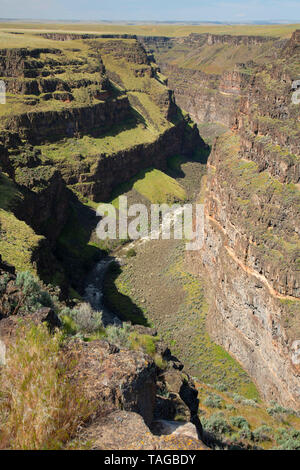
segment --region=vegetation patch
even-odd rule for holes
[[[21,221],[14,216],[13,213],[0,209],[0,250],[3,260],[15,266],[18,271],[27,271],[36,272],[36,269],[33,265],[34,255],[40,246],[40,244],[44,237],[36,234],[25,222]]]
[[[93,137],[86,135],[80,138],[73,138],[65,139],[55,143],[42,145],[38,147],[44,156],[49,158],[55,162],[64,162],[73,165],[77,161],[79,162],[83,159],[88,159],[91,163],[95,163],[95,157],[104,154],[108,156],[123,150],[131,148],[137,145],[154,142],[155,136],[150,131],[141,124],[136,124],[136,122],[131,120],[111,128],[108,134],[98,137]]]
[[[185,191],[179,183],[175,180],[161,171],[156,169],[151,169],[146,171],[142,178],[138,179],[134,185],[134,188],[141,194],[153,203],[172,203],[176,201],[183,201],[186,199],[186,195]]]
[[[290,410],[285,414],[283,420],[281,415],[276,413],[270,415],[267,403],[261,401],[245,399],[242,395],[225,391],[216,393],[216,387],[203,384],[197,383],[197,388],[199,395],[200,402],[199,409],[199,414],[205,433],[214,434],[215,440],[212,447],[230,449],[263,449],[267,450],[280,449],[299,449],[299,440],[300,418],[298,413]],[[221,410],[217,411],[211,404],[210,398],[217,396],[221,402]],[[278,409],[282,407],[274,403],[272,407]]]

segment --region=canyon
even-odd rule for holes
[[[202,253],[190,260],[194,269],[200,273],[206,272],[213,286],[208,327],[213,338],[240,361],[255,381],[266,399],[278,399],[285,405],[299,407],[299,364],[296,358],[299,345],[299,188],[300,173],[299,146],[299,110],[291,101],[292,84],[299,72],[296,65],[299,54],[299,30],[288,41],[262,37],[235,37],[206,35],[198,36],[194,34],[184,39],[165,41],[158,38],[147,38],[144,43],[156,56],[161,69],[169,78],[169,84],[174,89],[177,102],[199,125],[208,121],[221,123],[231,130],[217,139],[208,161],[208,173],[205,185],[206,237]],[[231,44],[238,48],[247,45],[243,63],[235,63],[231,70],[224,59],[222,74],[206,72],[218,67]],[[200,60],[215,43],[223,47],[211,61]],[[272,60],[267,67],[261,64],[262,60]],[[193,58],[196,70],[192,69],[190,54]],[[255,53],[259,59],[254,63]]]
[[[25,296],[18,284],[18,273],[32,272],[55,300],[50,309],[20,315],[37,324],[46,319],[51,328],[63,327],[72,338],[74,325],[62,312],[86,301],[96,310],[102,310],[104,327],[112,323],[119,329],[131,322],[130,339],[138,350],[106,342],[105,334],[96,340],[70,339],[65,354],[77,357],[76,382],[87,376],[86,393],[90,402],[106,402],[105,412],[86,428],[81,437],[93,441],[94,449],[133,448],[150,449],[187,448],[189,439],[196,450],[216,445],[229,446],[228,442],[203,432],[197,387],[211,396],[212,391],[237,392],[264,402],[259,411],[274,401],[294,413],[300,410],[300,337],[299,218],[300,204],[299,105],[292,103],[293,83],[299,79],[300,33],[297,29],[291,37],[194,33],[180,37],[49,32],[24,34],[20,39],[10,32],[4,32],[5,47],[0,48],[0,75],[7,86],[7,103],[0,106],[0,338],[8,346],[15,340],[16,314]],[[115,202],[119,194],[126,194],[130,201],[145,204],[167,202],[201,202],[205,208],[205,244],[198,252],[185,252],[178,242],[129,244],[129,239],[110,244],[99,241],[95,233],[98,218],[95,212],[100,202]],[[120,420],[123,424],[118,437],[113,431]],[[254,447],[242,438],[235,445]],[[146,340],[156,347],[148,350],[144,344]],[[209,354],[212,360],[211,371],[207,372]],[[258,403],[252,400],[252,412],[253,416]]]

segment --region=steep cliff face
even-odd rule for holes
[[[13,147],[16,152],[22,152],[23,143],[38,146],[42,157],[60,171],[66,183],[84,195],[99,201],[108,198],[112,189],[144,168],[155,165],[163,167],[171,153],[192,152],[197,145],[203,145],[195,127],[192,131],[187,120],[183,119],[175,104],[173,95],[157,74],[157,65],[151,64],[144,48],[136,39],[129,37],[114,38],[84,35],[47,34],[42,37],[49,43],[59,47],[27,49],[21,48],[4,49],[0,51],[0,70],[10,92],[7,105],[3,105],[3,115],[1,123],[3,134],[12,136],[3,143],[3,165],[7,166],[7,152]],[[70,48],[68,44],[79,46]]]
[[[280,183],[267,172],[259,172],[256,164],[239,156],[240,144],[237,136],[227,135],[220,138],[213,152],[208,172],[207,191],[205,203],[206,218],[205,223],[205,246],[196,262],[209,274],[211,307],[208,323],[209,332],[216,341],[223,346],[240,361],[256,382],[264,397],[268,400],[275,399],[288,406],[299,408],[299,366],[297,356],[300,331],[299,312],[299,239],[297,233],[299,229],[299,192]]]
[[[193,70],[187,69],[173,65],[166,64],[161,67],[164,74],[169,77],[168,81],[168,85],[174,89],[177,104],[183,109],[188,112],[196,123],[207,122],[218,122],[228,127],[234,126],[234,117],[240,100],[242,83],[247,81],[248,77],[242,70],[238,70],[231,72],[225,72],[220,76],[205,73],[199,70]]]
[[[209,159],[205,201],[205,246],[194,258],[193,264],[196,269],[209,275],[210,311],[208,326],[211,335],[240,361],[256,382],[266,400],[276,400],[285,405],[299,409],[300,398],[299,375],[300,316],[299,237],[300,204],[299,183],[300,178],[299,163],[299,105],[292,104],[292,82],[300,75],[297,54],[285,56],[284,51],[279,59],[266,66],[254,65],[250,78],[242,83],[241,96],[232,131],[218,138]],[[285,51],[294,50],[295,34],[286,46]]]
[[[77,290],[85,273],[102,253],[99,246],[87,246],[97,219],[86,198],[98,202],[108,200],[114,188],[137,174],[140,170],[152,167],[165,168],[169,156],[181,153],[193,153],[198,146],[204,145],[194,124],[181,113],[174,100],[174,95],[160,76],[157,65],[151,62],[143,46],[132,36],[47,33],[34,37],[34,47],[22,47],[29,40],[25,34],[19,41],[21,47],[9,46],[0,50],[0,71],[7,88],[6,104],[1,104],[0,127],[0,169],[4,174],[0,181],[0,189],[10,193],[10,198],[0,198],[2,237],[3,258],[21,270],[34,268],[34,272],[48,274],[42,278],[65,284],[64,276],[52,253],[56,256],[65,267],[69,279],[75,272]],[[76,236],[65,239],[69,225],[78,219]],[[20,224],[19,237],[14,237],[12,219]],[[66,244],[74,247],[67,262],[63,255],[67,250]],[[17,254],[23,245],[25,255],[18,263]],[[32,243],[23,241],[31,239]]]
[[[65,167],[61,167],[66,183],[73,186],[82,194],[93,200],[99,201],[108,200],[114,188],[119,185],[127,181],[134,176],[141,170],[153,167],[164,169],[167,167],[167,158],[173,155],[180,154],[192,154],[196,148],[204,144],[195,125],[190,128],[189,135],[187,137],[187,122],[183,121],[182,123],[173,128],[167,129],[158,139],[151,143],[135,145],[131,148],[121,150],[113,154],[108,157],[107,154],[101,154],[97,157],[97,161],[91,165],[83,165],[74,172]]]
[[[196,122],[219,122],[229,127],[233,126],[233,119],[238,108],[243,86],[249,80],[249,76],[253,63],[263,63],[267,60],[274,60],[287,42],[273,37],[216,35],[207,33],[208,34],[194,34],[181,38],[146,37],[140,39],[149,53],[153,53],[161,70],[168,78],[168,84],[175,92],[176,100],[179,106],[190,114]]]

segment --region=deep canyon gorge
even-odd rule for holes
[[[226,426],[219,437],[209,421],[205,399],[219,396],[223,404],[210,407],[237,413],[236,405],[251,416],[262,414],[259,424],[264,426],[273,403],[292,416],[286,426],[298,427],[300,404],[300,157],[299,153],[300,123],[299,105],[292,102],[293,84],[300,79],[300,30],[293,31],[291,37],[194,33],[180,37],[54,32],[0,32],[0,77],[6,83],[7,101],[0,109],[0,343],[9,348],[16,338],[17,318],[29,318],[35,325],[46,319],[52,328],[60,326],[70,341],[66,347],[66,357],[76,356],[75,382],[88,379],[88,385],[82,385],[89,400],[107,404],[79,438],[94,441],[94,448],[170,448],[187,448],[189,437],[196,450],[210,446],[252,448],[258,445],[251,428],[232,441]],[[117,210],[119,195],[127,195],[129,203],[153,204],[202,203],[205,211],[205,244],[199,251],[185,251],[181,240],[100,241],[96,234],[98,204],[111,202]],[[102,327],[81,332],[77,315],[84,301],[102,312]],[[44,294],[32,293],[20,273],[28,273],[38,279]],[[123,425],[119,438],[112,433],[120,417]],[[174,443],[167,442],[166,435],[171,435]]]

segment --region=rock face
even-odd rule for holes
[[[231,72],[225,72],[219,77],[213,74],[207,74],[199,70],[192,70],[172,65],[166,64],[162,66],[162,71],[169,77],[168,83],[174,90],[177,104],[183,109],[188,111],[194,121],[198,123],[205,122],[219,122],[230,128],[234,123],[234,117],[236,108],[240,95],[241,83],[247,80],[247,76],[241,72],[237,71]]]
[[[22,138],[27,140],[30,144],[38,144],[50,138],[54,135],[58,138],[70,137],[74,137],[75,134],[84,135],[92,129],[94,133],[100,135],[105,133],[108,128],[125,119],[130,116],[130,109],[127,96],[111,102],[102,102],[98,104],[83,106],[79,106],[73,109],[65,109],[58,111],[29,112],[18,116],[7,125],[7,129],[18,133]]]
[[[82,384],[86,398],[95,405],[94,417],[92,421],[82,433],[81,438],[92,442],[92,448],[100,450],[161,449],[202,449],[206,448],[199,438],[199,426],[188,422],[190,418],[187,412],[186,422],[175,422],[154,419],[157,414],[157,396],[163,379],[151,358],[143,353],[138,351],[121,350],[105,341],[94,341],[86,344],[78,340],[70,343],[66,349],[66,353],[76,360],[76,367],[72,379]],[[173,370],[180,389],[183,385],[183,380],[179,371]],[[169,385],[173,391],[170,395],[176,409],[176,390]],[[166,406],[164,412],[161,407],[160,412],[166,418]],[[197,399],[194,395],[194,404],[198,405]]]
[[[183,109],[189,113],[195,122],[219,122],[228,127],[232,127],[235,115],[238,109],[244,83],[250,78],[249,71],[253,64],[253,60],[263,62],[263,57],[267,60],[273,60],[278,53],[285,46],[286,42],[273,37],[251,36],[239,36],[208,34],[197,34],[193,33],[186,37],[171,38],[159,37],[138,37],[149,53],[153,54],[161,70],[168,78],[168,86],[174,90],[177,104]]]
[[[112,155],[108,159],[106,154],[98,156],[96,164],[89,168],[86,168],[84,173],[70,173],[62,169],[65,179],[68,184],[75,184],[82,194],[94,200],[99,201],[108,199],[113,189],[119,184],[127,181],[143,169],[154,167],[164,170],[167,165],[167,158],[180,153],[189,154],[199,145],[204,147],[204,143],[200,137],[196,126],[191,130],[189,139],[185,139],[186,127],[186,123],[183,122],[174,128],[172,128],[163,133],[155,142],[148,144],[141,144],[133,147],[127,150],[123,150]]]
[[[295,261],[296,253],[279,255],[272,247],[275,240],[263,240],[263,234],[268,234],[268,221],[261,222],[262,215],[261,208],[267,205],[278,209],[279,202],[269,193],[267,202],[262,202],[264,196],[254,193],[245,195],[240,187],[235,187],[234,180],[237,174],[226,172],[225,165],[232,165],[233,155],[224,164],[224,145],[229,146],[224,137],[219,149],[222,163],[211,159],[207,184],[205,231],[205,245],[200,255],[193,263],[198,265],[199,273],[203,268],[209,275],[211,309],[208,324],[208,329],[213,338],[239,360],[255,381],[266,400],[280,401],[284,405],[299,409],[299,366],[294,359],[294,349],[298,342],[300,332],[299,313],[299,275]],[[281,218],[290,217],[283,209]],[[214,148],[213,157],[218,152],[218,148]],[[230,194],[227,188],[230,183]]]
[[[108,200],[115,187],[128,180],[144,169],[155,167],[163,169],[167,166],[167,157],[181,153],[193,153],[204,144],[195,125],[182,116],[175,102],[173,93],[159,77],[157,66],[151,62],[143,46],[132,36],[49,34],[40,37],[40,42],[51,46],[30,48],[16,47],[0,49],[0,72],[5,82],[8,93],[1,117],[0,144],[0,169],[5,178],[0,177],[0,184],[13,188],[16,195],[2,210],[12,212],[14,217],[28,225],[28,231],[40,236],[39,243],[31,247],[26,260],[26,270],[33,264],[36,271],[45,282],[58,282],[65,296],[70,282],[77,278],[74,287],[78,289],[78,277],[85,274],[97,257],[101,257],[101,250],[95,247],[94,255],[87,253],[87,262],[81,263],[81,269],[69,267],[76,263],[67,261],[61,248],[64,227],[68,227],[71,217],[79,219],[84,213],[82,244],[88,243],[92,228],[90,213],[92,209],[84,205],[86,198],[98,202]],[[21,248],[12,249],[14,237],[9,225],[8,229],[5,259],[16,264],[16,251]],[[24,263],[19,263],[17,268],[23,270]],[[75,276],[69,275],[70,271],[76,272]],[[71,257],[75,252],[70,248]],[[23,239],[18,243],[24,245]]]
[[[160,425],[158,436],[151,433],[141,416],[133,412],[119,411],[114,411],[107,416],[98,420],[94,423],[83,433],[82,438],[92,443],[92,450],[209,450],[195,435],[195,429],[193,425],[168,422],[158,423],[155,425]],[[115,432],[118,428],[118,433]]]
[[[292,35],[291,38],[286,45],[284,50],[283,52],[283,56],[286,55],[295,56],[293,55],[299,54],[300,46],[300,30],[296,30]]]
[[[117,408],[138,413],[142,416],[147,424],[152,423],[154,410],[156,387],[156,373],[154,363],[146,356],[141,352],[136,352],[124,350],[120,350],[104,341],[94,341],[90,343],[79,342],[70,345],[70,354],[76,358],[76,366],[74,374],[74,379],[79,380],[84,379],[85,388],[84,392],[87,399],[98,405],[97,412],[102,408]]]
[[[194,269],[206,278],[211,306],[207,324],[211,336],[241,362],[258,386],[265,399],[278,401],[284,405],[299,409],[300,397],[299,343],[300,336],[299,219],[299,185],[300,177],[299,138],[299,106],[292,104],[292,83],[300,77],[299,62],[299,30],[287,41],[279,41],[274,38],[237,37],[208,35],[192,35],[187,38],[176,38],[169,41],[149,39],[144,42],[146,47],[154,53],[164,73],[169,76],[169,85],[174,88],[177,101],[198,122],[217,121],[232,130],[217,139],[208,161],[208,174],[202,189],[205,193],[205,245],[199,254],[188,255]],[[231,46],[237,59],[230,64],[226,50],[227,45]],[[242,53],[241,45],[247,45],[247,53]],[[181,55],[185,50],[185,62]]]
[[[299,219],[299,179],[299,110],[291,101],[291,86],[296,73],[294,58],[283,56],[268,67],[255,66],[248,80],[242,82],[241,95],[232,131],[219,137],[209,158],[205,202],[205,245],[199,254],[191,256],[191,261],[197,272],[209,274],[210,307],[208,329],[213,338],[239,360],[252,377],[266,400],[273,400],[299,410],[300,402],[299,340],[300,336]],[[284,50],[294,51],[295,34]]]

